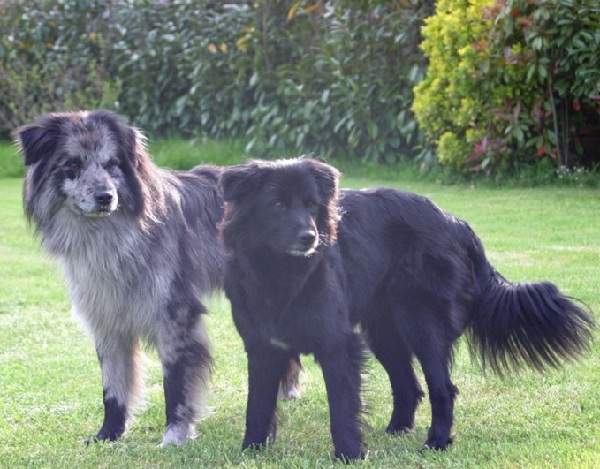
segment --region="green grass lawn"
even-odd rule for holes
[[[302,398],[281,404],[277,442],[259,454],[241,454],[239,450],[243,436],[246,393],[246,357],[233,325],[227,301],[219,296],[210,302],[208,321],[216,362],[209,400],[213,413],[198,424],[198,438],[183,447],[159,449],[165,421],[160,368],[152,351],[148,351],[148,405],[118,443],[83,443],[99,429],[103,415],[101,378],[92,342],[70,317],[68,297],[60,272],[40,249],[27,227],[21,209],[21,179],[0,178],[0,409],[0,467],[105,468],[123,467],[148,468],[187,467],[261,467],[309,468],[333,466],[326,396],[320,371],[310,358],[305,359]],[[419,409],[414,434],[394,438],[383,433],[392,408],[389,387],[383,369],[371,359],[365,377],[363,397],[368,407],[364,437],[368,447],[367,461],[356,464],[369,467],[483,467],[487,468],[526,467],[586,468],[600,467],[600,347],[597,343],[581,361],[541,375],[530,371],[503,380],[483,371],[469,359],[466,344],[459,345],[452,376],[460,391],[455,408],[454,443],[447,452],[417,453],[427,436],[430,411],[427,399]],[[513,189],[434,185],[401,178],[360,177],[360,170],[342,181],[345,187],[392,186],[427,195],[442,207],[469,221],[481,238],[495,267],[513,281],[551,280],[565,292],[582,300],[598,315],[600,308],[600,193],[574,187]],[[225,162],[235,162],[235,147]],[[161,146],[154,147],[161,162]],[[182,143],[179,153],[190,147]]]

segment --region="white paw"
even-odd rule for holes
[[[292,400],[300,397],[301,393],[298,387],[294,386],[293,386],[285,392],[282,388],[281,385],[278,391],[278,399],[281,400]]]
[[[187,438],[195,438],[195,433],[194,433],[192,425],[181,425],[179,426],[169,426],[166,431],[164,435],[162,443],[158,446],[161,448],[171,445],[181,446],[186,443]]]

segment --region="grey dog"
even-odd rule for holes
[[[143,135],[118,115],[105,111],[82,111],[47,115],[17,130],[15,136],[23,154],[27,171],[24,184],[24,209],[44,248],[63,266],[74,312],[92,334],[102,371],[104,412],[104,423],[95,437],[100,440],[117,440],[125,431],[127,420],[139,400],[142,387],[140,340],[155,346],[162,364],[167,425],[162,444],[183,444],[194,431],[194,422],[202,408],[204,392],[212,362],[202,314],[206,311],[201,298],[222,285],[223,252],[218,237],[217,225],[222,217],[222,195],[218,185],[219,169],[210,165],[180,172],[159,169],[148,156]]]

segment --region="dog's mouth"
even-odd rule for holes
[[[105,206],[99,206],[95,207],[90,210],[80,206],[75,206],[70,209],[77,215],[87,218],[100,218],[107,217],[113,214],[119,207]]]
[[[85,214],[83,215],[89,218],[98,218],[105,217],[111,215],[114,210],[110,210],[109,208],[101,208],[94,211]]]
[[[289,251],[288,249],[288,254],[297,257],[309,257],[315,253],[318,245],[318,242],[311,246],[301,245],[293,246]]]
[[[78,216],[88,218],[100,218],[109,216],[120,208],[120,201],[116,191],[103,190],[94,190],[94,188],[87,188],[82,195],[72,195],[66,198],[65,204],[72,212]]]
[[[319,237],[317,231],[312,229],[301,231],[298,235],[296,241],[288,252],[290,255],[300,257],[308,257],[315,253],[316,249],[319,244]]]
[[[299,250],[295,250],[295,249],[288,252],[288,254],[289,254],[296,257],[309,257],[316,252],[316,248],[311,248],[311,249],[304,251]]]

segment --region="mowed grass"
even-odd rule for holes
[[[61,273],[41,250],[22,216],[21,179],[0,178],[0,407],[0,467],[104,468],[127,467],[161,468],[214,467],[307,468],[335,466],[329,429],[327,401],[320,371],[311,358],[306,358],[302,398],[281,404],[277,441],[262,453],[239,452],[244,430],[246,395],[246,356],[232,322],[228,302],[220,295],[210,301],[207,320],[216,364],[208,400],[213,412],[197,425],[199,436],[184,447],[158,448],[164,428],[164,410],[160,367],[151,349],[147,366],[148,408],[137,416],[124,437],[116,443],[84,443],[99,430],[103,416],[101,379],[92,341],[71,318],[69,301]],[[454,444],[446,452],[418,452],[427,436],[430,408],[426,398],[419,408],[414,434],[394,438],[383,433],[391,411],[391,398],[386,375],[374,360],[369,361],[365,375],[363,397],[366,404],[364,439],[368,446],[367,460],[355,465],[367,467],[483,467],[487,468],[528,467],[584,468],[600,467],[600,347],[596,340],[591,351],[579,361],[542,374],[528,371],[502,379],[482,371],[478,364],[470,360],[465,343],[458,345],[452,378],[460,390],[455,407]],[[425,194],[447,210],[468,221],[482,239],[493,265],[512,281],[551,280],[567,294],[582,299],[597,315],[600,310],[600,194],[583,187],[512,189],[447,186],[416,182],[400,177],[362,177],[356,169],[341,185],[355,188],[385,185]],[[177,152],[185,152],[190,145],[179,142]],[[162,142],[167,162],[170,145]],[[235,151],[224,162],[236,162]]]

